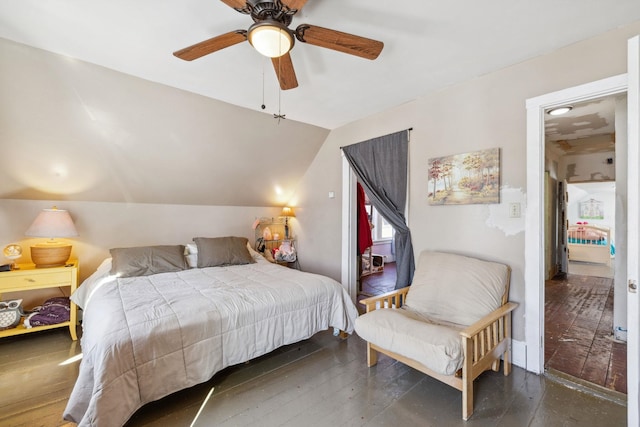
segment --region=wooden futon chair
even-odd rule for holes
[[[356,320],[355,329],[358,335],[368,342],[367,359],[369,368],[377,363],[377,352],[382,353],[462,391],[462,417],[465,421],[473,414],[473,381],[483,372],[490,369],[498,372],[501,356],[504,361],[504,376],[509,375],[511,368],[510,358],[511,342],[511,311],[517,307],[516,303],[508,302],[510,278],[510,268],[504,264],[448,253],[425,251],[420,256],[411,286],[362,300],[367,312]]]

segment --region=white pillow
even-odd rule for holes
[[[191,268],[196,268],[197,266],[197,258],[198,260],[197,251],[197,245],[194,243],[188,243],[184,245],[185,247],[184,255],[188,265]]]
[[[82,282],[81,286],[76,289],[70,296],[70,300],[74,302],[80,309],[85,309],[91,297],[96,290],[107,283],[115,281],[116,276],[110,276],[110,272],[112,267],[112,258],[106,258],[100,265],[95,272]]]
[[[504,264],[486,261],[470,257],[447,253],[425,251],[420,254],[419,263],[406,299],[406,307],[433,320],[468,326],[485,316],[502,305],[502,299],[509,276],[509,268]]]
[[[251,255],[256,262],[264,261],[265,259],[265,257],[260,253],[254,250],[249,243],[247,243],[247,247]]]

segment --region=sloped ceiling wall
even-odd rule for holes
[[[289,120],[276,120],[269,114],[249,110],[23,45],[0,39],[0,142],[3,154],[0,158],[0,198],[38,200],[57,200],[228,206],[281,206],[288,202],[300,178],[305,172],[329,133],[326,129]],[[261,104],[261,94],[256,92],[256,105]]]

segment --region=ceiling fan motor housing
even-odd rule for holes
[[[248,11],[255,23],[267,20],[273,20],[279,22],[288,27],[292,20],[295,11],[292,11],[282,5],[281,1],[248,0],[246,4]]]

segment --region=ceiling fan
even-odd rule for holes
[[[307,0],[220,0],[224,3],[239,12],[251,16],[254,22],[247,30],[236,30],[208,39],[172,53],[178,58],[190,61],[247,40],[260,53],[271,58],[282,90],[297,88],[298,84],[292,61],[289,53],[296,39],[301,42],[326,48],[372,60],[377,58],[384,46],[382,42],[342,32],[308,24],[301,24],[294,31],[288,28],[294,15],[303,8]]]

